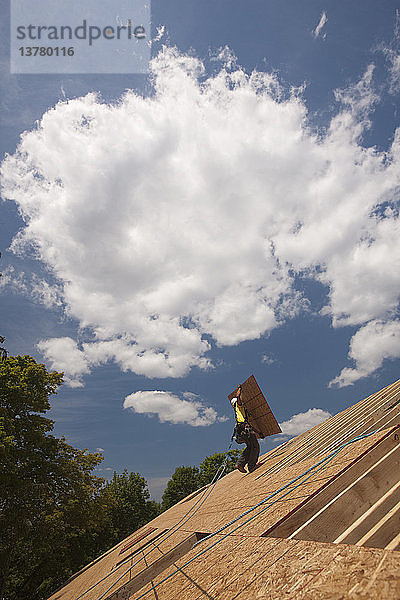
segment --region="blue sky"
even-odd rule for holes
[[[1,144],[3,181],[0,226],[2,258],[1,327],[9,353],[31,354],[52,368],[66,371],[66,382],[53,402],[56,435],[65,435],[73,446],[104,449],[100,474],[106,477],[124,468],[142,473],[156,498],[178,464],[197,464],[208,454],[226,449],[234,422],[226,395],[253,372],[287,435],[298,433],[397,379],[400,354],[399,292],[400,288],[400,244],[398,206],[400,148],[396,130],[399,125],[400,53],[398,3],[389,1],[180,1],[152,1],[152,75],[9,74],[8,3],[2,3],[1,70]],[[265,451],[278,441],[264,440]]]

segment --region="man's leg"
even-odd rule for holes
[[[249,472],[252,472],[255,468],[259,457],[260,447],[256,436],[253,432],[250,437],[249,443],[248,468]]]
[[[244,472],[245,465],[248,463],[250,452],[250,448],[247,441],[246,442],[246,447],[242,452],[238,459],[236,464],[236,468],[240,470],[242,472]]]

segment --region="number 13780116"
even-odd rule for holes
[[[27,47],[21,46],[19,49],[20,55],[28,57],[31,56],[74,56],[74,47],[53,47],[25,46]]]

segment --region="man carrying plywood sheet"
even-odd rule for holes
[[[249,472],[254,471],[257,465],[260,449],[255,432],[249,424],[245,407],[241,399],[241,386],[239,385],[234,396],[231,400],[232,407],[234,408],[236,420],[233,436],[238,444],[246,443],[246,447],[239,457],[235,467],[237,469],[242,473],[246,473],[245,466],[247,463]]]
[[[281,432],[281,429],[253,375],[252,374],[249,378],[236,388],[228,397],[235,411],[236,423],[234,434],[238,443],[246,443],[246,448],[239,459],[237,465],[238,471],[245,472],[244,467],[247,462],[249,471],[254,470],[259,456],[259,445],[257,439],[276,434]]]

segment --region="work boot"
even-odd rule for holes
[[[261,463],[257,463],[256,465],[250,468],[251,467],[248,467],[249,473],[253,472],[255,470],[260,466],[261,466]]]
[[[246,471],[244,467],[240,465],[236,465],[235,468],[242,473],[246,473]]]

